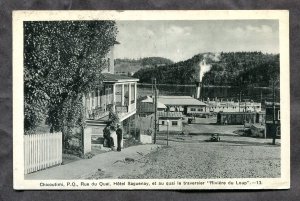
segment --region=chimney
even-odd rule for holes
[[[108,54],[109,61],[108,66],[108,73],[114,74],[115,73],[114,70],[114,46],[120,44],[117,40],[116,42],[115,40],[114,45],[113,44],[110,48],[110,50]]]

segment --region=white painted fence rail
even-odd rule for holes
[[[44,134],[40,134],[24,135],[24,166],[25,166],[24,170],[26,174],[57,165],[62,163],[62,133],[48,133]]]

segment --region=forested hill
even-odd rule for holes
[[[158,67],[153,67],[145,69],[141,69],[133,75],[134,77],[139,78],[141,83],[151,83],[151,77],[156,77],[159,84],[194,84],[196,80],[197,71],[200,62],[204,59],[211,67],[210,71],[204,74],[203,81],[204,85],[224,86],[269,86],[273,77],[279,77],[279,54],[264,54],[260,52],[233,52],[225,53],[221,53],[207,53],[195,55],[194,57],[185,61],[178,62],[170,65]]]
[[[168,59],[160,57],[145,57],[147,58],[135,59],[116,59],[115,62],[115,71],[118,72],[123,72],[127,73],[132,72],[136,72],[141,69],[146,68],[158,66],[161,66],[173,64],[174,62]]]

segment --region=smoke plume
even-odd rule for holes
[[[206,65],[206,61],[205,59],[203,60],[199,63],[199,81],[202,82],[202,79],[205,73],[209,71],[210,71],[211,67],[211,65],[207,64]]]
[[[203,55],[203,59],[199,64],[199,82],[202,82],[203,77],[206,72],[210,71],[211,67],[211,65],[210,64],[206,64],[206,60],[212,61],[216,62],[220,60],[220,53],[208,53]]]

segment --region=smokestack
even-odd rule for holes
[[[210,64],[206,64],[206,59],[207,55],[204,55],[204,57],[202,61],[200,61],[196,69],[197,74],[198,74],[196,78],[196,98],[199,99],[200,99],[201,93],[202,82],[202,78],[203,78],[205,73],[206,73],[211,70],[211,66]]]
[[[196,98],[199,99],[200,99],[201,92],[201,88],[202,82],[196,82]]]

